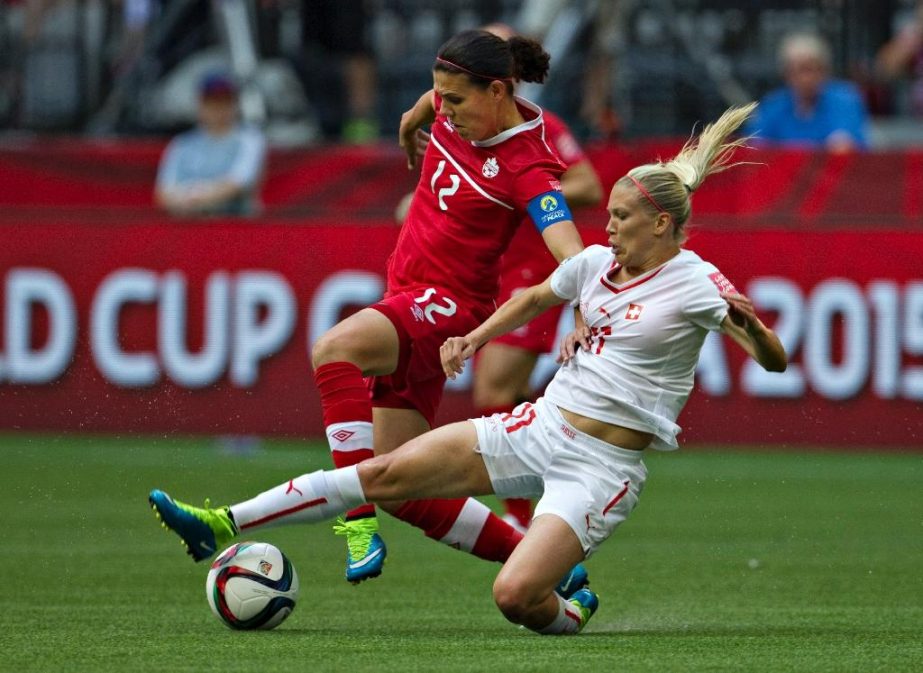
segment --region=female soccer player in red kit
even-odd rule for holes
[[[320,394],[326,431],[336,467],[351,466],[375,454],[386,453],[432,428],[445,381],[438,350],[447,337],[468,333],[494,310],[499,287],[500,260],[520,222],[528,215],[554,257],[561,261],[584,248],[561,190],[560,177],[566,168],[546,141],[542,109],[512,93],[515,80],[541,82],[547,74],[549,57],[537,42],[520,36],[505,40],[484,31],[465,31],[441,46],[433,67],[434,84],[401,119],[400,138],[411,169],[417,164],[418,132],[431,123],[429,143],[422,158],[420,179],[396,246],[388,262],[385,299],[341,321],[318,340],[312,352],[315,378]],[[429,536],[488,560],[505,561],[522,536],[472,498],[391,503],[386,509],[397,517],[420,528]],[[356,582],[380,574],[385,555],[374,507],[370,504],[349,512],[336,530],[348,538],[347,579]]]
[[[529,381],[539,357],[552,351],[564,306],[560,305],[547,311],[513,332],[502,336],[487,344],[479,351],[473,379],[473,400],[477,413],[483,416],[512,411],[518,404],[534,397]],[[602,186],[593,166],[563,120],[547,110],[543,110],[546,140],[568,167],[561,178],[562,193],[571,207],[594,206],[601,202],[603,194]],[[519,226],[502,260],[500,288],[497,304],[501,305],[511,297],[553,272],[559,262],[550,253],[539,231],[527,220]],[[530,499],[513,498],[502,501],[505,511],[502,519],[522,533],[528,527],[532,513],[532,503]],[[485,30],[505,40],[517,35],[507,24],[495,23],[484,26]],[[412,193],[399,204],[396,214],[398,222],[404,222]],[[421,155],[428,139],[420,137]]]

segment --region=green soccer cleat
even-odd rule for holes
[[[211,509],[207,499],[204,508],[199,508],[175,500],[159,489],[153,489],[149,496],[149,503],[164,527],[172,530],[179,535],[188,553],[197,562],[210,557],[239,533],[230,515],[228,507]]]
[[[347,547],[346,578],[350,583],[357,584],[367,579],[375,578],[381,574],[387,551],[385,544],[377,532],[379,527],[377,517],[373,516],[349,521],[339,518],[333,528],[336,535],[347,536]]]
[[[576,608],[579,613],[579,626],[578,631],[582,630],[598,608],[599,603],[598,596],[588,589],[584,588],[575,592],[567,602],[571,604]]]

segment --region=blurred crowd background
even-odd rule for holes
[[[456,31],[499,21],[540,39],[553,57],[550,81],[543,87],[524,87],[521,93],[563,116],[581,140],[613,140],[687,134],[695,122],[716,118],[728,105],[759,98],[783,82],[778,50],[784,36],[794,31],[812,31],[830,46],[830,75],[858,86],[871,117],[869,145],[874,149],[923,145],[923,20],[916,0],[515,0],[43,0],[0,0],[0,136],[35,133],[98,136],[168,136],[193,125],[202,77],[218,68],[227,69],[240,87],[240,109],[245,120],[261,126],[272,146],[297,146],[328,142],[363,143],[395,138],[400,115],[431,82],[431,63],[438,46]]]

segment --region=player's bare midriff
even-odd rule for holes
[[[647,433],[583,416],[559,407],[559,411],[564,419],[577,430],[591,436],[618,447],[633,450],[642,450],[648,446],[653,439],[653,434]]]

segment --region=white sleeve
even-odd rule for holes
[[[591,266],[589,262],[595,246],[592,246],[571,257],[563,260],[551,276],[550,283],[552,291],[559,297],[574,304],[578,300]]]
[[[693,323],[711,331],[720,331],[721,324],[728,312],[728,306],[725,300],[720,296],[720,292],[736,292],[734,287],[713,265],[707,265],[695,269],[686,288],[685,299],[683,306],[684,315]]]
[[[229,174],[228,178],[236,184],[246,188],[251,188],[257,183],[262,174],[267,149],[265,139],[261,132],[255,129],[248,128],[242,133],[240,147]]]

